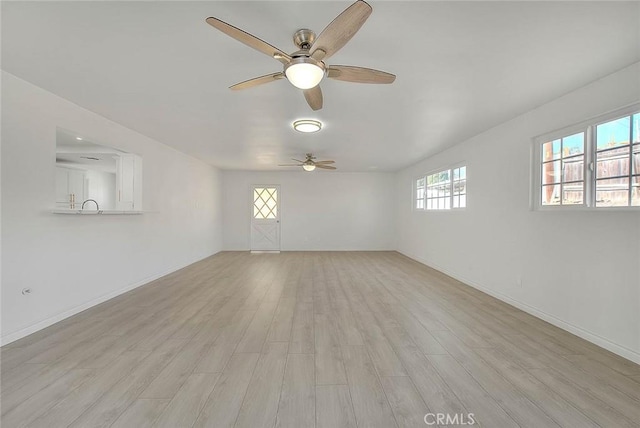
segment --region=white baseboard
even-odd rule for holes
[[[513,306],[525,312],[584,339],[633,362],[640,364],[640,353],[619,344],[613,342],[599,335],[572,324],[553,315],[547,313],[533,306],[510,297],[504,294],[481,285],[461,276],[456,273],[432,264],[427,261],[415,255],[398,250],[395,250],[399,253],[420,263],[437,270],[461,282]]]
[[[3,346],[36,332],[74,315],[106,301],[160,278],[216,254],[221,251],[218,251],[211,254],[189,262],[185,264],[180,264],[160,273],[152,275],[134,283],[106,294],[58,314],[19,330],[8,334],[0,338],[0,346]]]

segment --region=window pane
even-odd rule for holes
[[[561,178],[561,161],[553,161],[555,162],[550,162],[542,164],[542,184],[549,184],[556,183],[560,182]]]
[[[640,142],[640,113],[636,113],[633,117],[633,142],[636,143]]]
[[[562,156],[565,157],[584,153],[584,133],[582,132],[562,139]]]
[[[633,177],[632,182],[632,196],[631,205],[634,206],[640,206],[640,177]]]
[[[419,179],[418,179],[416,183],[417,183],[417,187],[424,187],[425,183],[425,178],[423,177]]]
[[[453,186],[454,188],[453,190],[455,195],[456,194],[465,193],[466,191],[466,180],[462,181],[454,182]]]
[[[568,184],[563,186],[563,192],[562,205],[570,205],[583,204],[583,187],[581,182],[577,184]]]
[[[561,155],[561,140],[559,139],[543,144],[542,157],[542,161],[548,161],[554,159],[559,159]]]
[[[628,206],[629,200],[628,201],[629,193],[629,178],[618,178],[616,179],[608,179],[596,181],[596,206],[600,207],[615,206]]]
[[[633,174],[640,174],[640,144],[633,146]]]
[[[460,194],[460,208],[465,208],[466,206],[466,194],[462,194],[461,196]]]
[[[454,195],[452,199],[453,199],[453,208],[459,208],[459,204],[460,196]]]
[[[420,199],[421,200],[416,200],[416,208],[419,209],[423,209],[424,207],[424,200]]]
[[[542,186],[542,205],[560,205],[560,185],[549,185],[547,186]]]
[[[596,136],[597,148],[598,150],[625,145],[629,144],[630,130],[630,117],[628,116],[596,126]]]
[[[578,156],[569,159],[563,162],[563,170],[562,181],[565,182],[575,181],[579,181],[583,180],[584,174],[584,156]]]
[[[629,147],[623,147],[625,148],[616,149],[597,153],[597,160],[596,177],[599,178],[620,176],[625,175],[629,175]]]
[[[422,199],[424,198],[425,190],[424,188],[418,188],[416,192],[416,198],[418,199]]]

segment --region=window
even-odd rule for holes
[[[595,139],[595,207],[632,206],[640,206],[640,143],[638,133],[640,118],[640,112],[636,114],[619,118],[596,126]]]
[[[448,210],[453,208],[457,209],[466,207],[466,166],[462,166],[456,168],[443,170],[417,179],[416,184],[415,202],[414,207],[419,210]]]
[[[415,208],[417,209],[421,209],[420,210],[424,209],[425,183],[425,177],[422,177],[416,180]]]
[[[544,143],[542,149],[542,205],[575,205],[584,203],[584,158],[585,132],[576,134]]]
[[[538,140],[539,156],[538,178],[539,205],[544,206],[619,207],[640,206],[640,113],[637,106],[626,114],[619,113],[581,124],[566,132],[560,132],[557,137]]]
[[[458,168],[453,169],[453,208],[462,208],[466,207],[466,165]]]

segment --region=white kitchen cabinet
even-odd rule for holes
[[[116,210],[121,210],[125,211],[132,210],[141,210],[141,176],[142,161],[139,156],[132,154],[120,154],[116,161],[117,166],[116,171]]]
[[[86,172],[82,170],[60,167],[56,167],[56,207],[74,209],[79,208],[82,203],[86,198]]]

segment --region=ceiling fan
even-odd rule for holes
[[[357,0],[332,21],[318,36],[310,29],[301,29],[295,32],[293,40],[299,50],[289,54],[242,30],[214,17],[206,18],[207,23],[231,37],[283,63],[283,71],[258,77],[234,85],[229,88],[236,91],[286,78],[295,86],[303,90],[306,101],[313,110],[320,110],[323,105],[323,97],[319,84],[325,75],[329,78],[343,81],[361,83],[390,84],[395,80],[395,75],[381,71],[362,67],[339,65],[327,65],[325,61],[343,47],[361,27],[372,12],[372,7],[363,0]]]
[[[315,161],[316,157],[310,153],[306,153],[306,160],[291,159],[299,163],[295,164],[281,164],[277,166],[302,166],[303,169],[308,172],[314,171],[316,168],[332,170],[336,170],[337,168],[329,164],[335,164],[335,160],[329,160]]]

